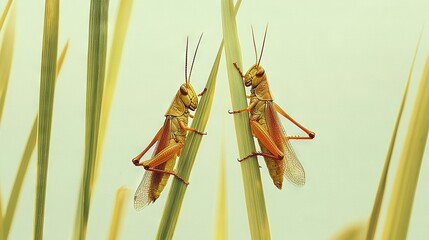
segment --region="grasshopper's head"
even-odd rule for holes
[[[178,93],[179,93],[181,101],[183,102],[185,106],[193,111],[195,111],[198,105],[198,96],[190,83],[191,74],[198,49],[203,34],[201,34],[195,50],[191,66],[188,77],[187,70],[187,66],[188,58],[187,60],[188,52],[188,37],[187,40],[186,45],[185,66],[185,83],[181,85],[181,86]]]
[[[252,86],[252,88],[254,88],[258,86],[262,81],[266,81],[266,76],[264,68],[258,64],[254,64],[246,73],[244,79],[246,88],[247,87]]]
[[[178,93],[181,100],[187,108],[192,109],[190,110],[195,111],[198,105],[198,97],[194,89],[190,83],[185,83],[181,85],[179,90]]]
[[[266,76],[264,68],[260,65],[260,63],[262,56],[263,51],[267,32],[268,24],[266,27],[260,55],[258,59],[258,57],[255,40],[254,33],[252,27],[252,36],[255,54],[256,62],[246,73],[244,76],[245,86],[249,87],[250,85],[253,88],[257,87],[261,82],[266,81]]]

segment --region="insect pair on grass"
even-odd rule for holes
[[[250,117],[250,126],[253,134],[258,140],[262,152],[253,152],[238,161],[242,161],[252,156],[263,156],[267,165],[270,175],[276,187],[281,190],[284,176],[297,185],[303,185],[305,181],[305,173],[289,141],[291,139],[314,139],[315,133],[307,129],[292,118],[273,101],[265,72],[260,63],[264,47],[267,31],[266,27],[260,56],[258,60],[253,28],[252,33],[256,62],[244,75],[238,66],[233,64],[243,79],[246,87],[251,87],[250,102],[247,108],[228,112],[232,114],[236,114],[249,111]],[[207,134],[188,127],[188,118],[192,116],[189,111],[195,111],[198,105],[198,96],[202,96],[205,91],[197,95],[190,83],[190,78],[197,51],[201,40],[202,34],[196,48],[188,77],[187,70],[188,40],[186,44],[185,71],[185,83],[181,85],[170,107],[165,115],[164,124],[150,143],[141,153],[131,161],[137,166],[143,166],[146,171],[134,197],[134,205],[136,209],[140,209],[156,200],[164,188],[171,174],[187,185],[187,181],[175,173],[173,169],[176,161],[185,143],[188,130],[203,135]],[[309,136],[287,136],[278,117],[278,113],[285,117],[305,132]],[[142,156],[157,142],[155,150],[151,159],[145,161],[141,161]]]

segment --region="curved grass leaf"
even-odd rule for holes
[[[396,140],[397,133],[405,104],[408,92],[408,90],[411,80],[415,62],[420,43],[421,38],[422,34],[421,34],[418,41],[415,51],[408,78],[401,103],[397,118],[395,124],[391,139],[385,161],[376,196],[371,214],[368,225],[366,239],[369,240],[375,239],[374,238],[377,226],[382,203],[383,201],[385,189],[391,158]]]
[[[8,24],[6,28],[0,50],[0,123],[1,125],[3,111],[7,92],[10,75],[11,67],[13,59],[14,46],[15,38],[15,15],[14,11],[12,11]],[[4,22],[0,22],[1,26]]]
[[[46,0],[45,5],[45,10],[42,54],[41,77],[40,87],[39,104],[38,137],[38,156],[36,182],[36,198],[34,233],[34,239],[36,240],[43,239],[45,199],[46,195],[47,176],[51,131],[53,106],[57,63],[58,30],[59,20],[59,0]]]
[[[10,196],[8,201],[3,223],[3,232],[5,239],[7,239],[13,220],[15,212],[19,199],[23,182],[26,175],[29,163],[36,144],[37,136],[37,123],[38,115],[36,115],[34,119],[32,128],[30,133],[23,153],[21,159],[19,167],[15,178]],[[62,65],[68,49],[69,42],[68,40],[62,51],[60,56],[57,61],[57,78],[62,66]]]
[[[160,224],[158,230],[156,239],[172,239],[179,215],[181,207],[186,190],[186,185],[176,178],[173,178],[172,184],[164,209]],[[217,55],[206,84],[207,91],[203,95],[196,111],[194,119],[192,121],[191,128],[197,129],[200,131],[204,131],[209,117],[215,89],[215,85],[223,47],[222,43],[218,51]],[[192,132],[189,132],[177,166],[177,174],[185,179],[189,179],[189,178],[196,156],[202,137],[200,134],[196,134]]]
[[[124,187],[122,187],[118,189],[116,193],[115,204],[111,221],[108,240],[113,240],[118,239],[118,237],[120,229],[123,216],[123,213],[126,201],[128,199],[129,193],[129,189]]]
[[[259,167],[256,157],[251,157],[240,164],[241,168],[245,195],[249,226],[252,239],[270,239],[270,229],[266,211],[265,202]],[[231,98],[232,106],[233,110],[243,109],[247,107],[246,95],[242,78],[232,64],[236,63],[241,69],[242,63],[241,51],[239,42],[235,17],[232,0],[222,0],[222,17],[223,35],[225,43],[225,50],[227,69]],[[243,113],[239,114],[233,114],[239,154],[241,158],[255,151],[255,146],[253,136],[249,124],[249,118],[248,113]]]
[[[227,193],[226,170],[226,148],[225,125],[225,120],[223,117],[222,138],[222,142],[221,149],[219,180],[219,185],[217,205],[216,214],[215,231],[214,240],[226,240],[227,238]]]
[[[75,224],[74,239],[78,239],[82,240],[86,239],[86,233],[90,207],[94,177],[94,173],[98,141],[102,100],[104,85],[107,46],[108,14],[109,0],[92,0],[90,7],[89,35],[88,46],[87,81],[86,108],[85,143],[84,166],[81,189],[79,196],[76,220]]]
[[[422,160],[428,135],[429,123],[429,55],[426,62],[418,89],[417,95],[409,124],[396,175],[391,198],[384,227],[383,235],[383,239],[406,239],[414,198]]]
[[[99,141],[97,150],[94,177],[95,175],[94,185],[98,174],[99,165],[102,154],[102,150],[104,145],[104,141],[111,107],[115,88],[119,71],[120,64],[122,56],[122,52],[129,23],[129,19],[131,15],[131,11],[133,3],[133,0],[121,0],[120,2],[113,35],[109,56],[104,90],[102,104],[100,122],[100,127],[98,141]]]
[[[3,25],[10,9],[11,5],[13,1],[14,0],[9,0],[6,5],[1,17],[0,18],[0,32],[1,32]]]

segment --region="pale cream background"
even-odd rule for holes
[[[328,239],[349,224],[366,220],[370,212],[386,152],[418,36],[429,10],[428,1],[327,1],[244,1],[237,18],[245,68],[254,63],[250,26],[254,27],[259,48],[265,25],[270,24],[262,63],[266,70],[276,102],[304,125],[317,133],[316,140],[292,143],[307,173],[307,184],[300,189],[286,181],[283,191],[278,191],[271,182],[264,163],[260,160],[267,207],[273,239]],[[193,73],[192,83],[196,89],[203,89],[222,36],[220,1],[134,1],[133,9],[109,125],[100,174],[93,199],[88,228],[88,239],[106,239],[116,189],[123,185],[128,186],[133,194],[144,172],[131,164],[131,158],[147,145],[163,122],[163,116],[183,78],[185,38],[189,34],[192,51],[200,33],[204,35]],[[89,1],[61,1],[60,17],[59,50],[70,37],[70,48],[58,80],[54,110],[47,192],[45,227],[45,239],[69,239],[72,233],[83,159]],[[242,183],[232,119],[226,112],[231,107],[224,64],[222,60],[211,117],[195,163],[175,234],[175,239],[209,239],[213,236],[216,200],[221,121],[227,120],[228,227],[230,239],[250,239]],[[3,120],[0,130],[0,180],[3,204],[7,201],[25,142],[38,106],[44,1],[16,0],[17,27],[15,56]],[[168,192],[168,187],[156,203],[139,212],[134,211],[131,196],[127,204],[121,239],[154,239]],[[9,239],[31,239],[33,228],[35,173],[36,159],[33,154]],[[429,193],[429,159],[427,153],[424,158],[409,231],[409,239],[428,239]],[[387,197],[389,196],[411,107],[424,60],[429,48],[429,34],[427,30],[423,36],[421,50],[418,55],[409,100],[401,127],[389,178]],[[109,36],[113,31],[118,1],[112,0],[110,7]],[[283,120],[286,131],[290,134],[300,134],[299,130]],[[1,0],[0,10],[7,1]],[[383,210],[381,220],[386,216]]]

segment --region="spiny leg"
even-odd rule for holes
[[[173,175],[187,185],[189,184],[188,182],[174,172],[160,169],[156,169],[156,167],[164,163],[170,159],[175,155],[178,155],[182,148],[183,148],[184,144],[179,142],[168,146],[162,150],[152,158],[141,163],[141,166],[143,166],[145,170]]]
[[[277,146],[272,138],[267,131],[263,128],[258,123],[254,121],[250,121],[250,123],[251,129],[256,138],[260,141],[263,146],[267,148],[267,149],[270,153],[257,152],[253,152],[253,153],[239,160],[239,162],[240,162],[250,157],[260,155],[258,156],[263,156],[272,158],[278,160],[282,160],[284,156],[284,154]]]
[[[162,134],[163,128],[165,127],[161,127],[157,134],[155,136],[146,148],[138,155],[132,159],[133,164],[137,166],[141,166],[141,164],[139,162],[140,160],[146,153],[160,138]]]
[[[198,94],[199,97],[203,96],[207,90],[207,88],[205,87],[202,92]]]
[[[169,171],[153,168],[145,168],[145,170],[150,171],[166,174],[172,175],[181,181],[186,185],[189,185],[189,182],[184,179],[178,175],[173,171]]]
[[[206,134],[208,133],[199,131],[196,129],[188,127],[181,121],[179,121],[179,124],[182,129],[186,131],[189,131],[194,132],[201,135],[208,135]]]
[[[273,102],[275,110],[290,121],[294,124],[299,128],[305,132],[308,136],[296,136],[286,137],[289,139],[312,139],[315,137],[315,133],[314,132],[309,130],[303,126],[295,120],[289,115],[277,104]]]
[[[234,66],[237,70],[242,78],[244,78],[245,77],[242,72],[238,65],[236,64],[238,63],[233,63]]]
[[[256,106],[257,102],[255,101],[251,103],[247,108],[234,111],[232,111],[228,110],[228,113],[231,114],[235,114],[243,112],[248,112],[250,111]]]

